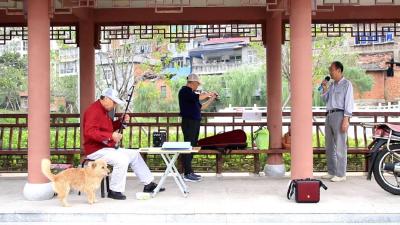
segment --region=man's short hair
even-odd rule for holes
[[[344,70],[343,64],[342,63],[338,61],[334,61],[333,63],[332,61],[332,65],[335,65],[336,69],[340,69],[341,72],[345,71]]]

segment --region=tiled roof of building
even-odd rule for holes
[[[388,65],[385,63],[390,61],[393,57],[393,55],[394,55],[392,51],[387,51],[389,52],[368,53],[363,53],[359,54],[358,61],[360,67],[368,71],[380,71],[387,70]]]

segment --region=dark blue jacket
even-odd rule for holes
[[[178,96],[179,98],[180,115],[182,118],[186,118],[196,120],[201,120],[201,106],[202,106],[199,100],[199,95],[193,92],[193,91],[190,87],[184,86],[180,89]]]

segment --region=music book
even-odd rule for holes
[[[162,146],[162,149],[165,150],[192,150],[192,147],[190,142],[164,142]]]

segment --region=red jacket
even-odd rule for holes
[[[100,149],[107,147],[114,147],[116,143],[112,139],[112,133],[119,128],[120,124],[120,120],[112,121],[108,114],[106,110],[101,104],[99,100],[90,105],[86,110],[84,114],[83,121],[83,126],[84,134],[83,132],[84,142],[84,152],[86,156]]]

